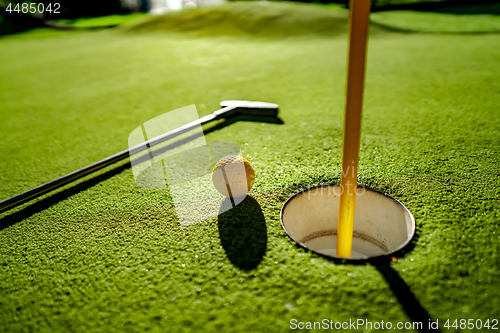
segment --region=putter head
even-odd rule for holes
[[[255,101],[230,100],[229,100],[220,102],[221,107],[226,107],[230,106],[237,107],[237,113],[243,115],[256,116],[277,117],[279,111],[279,107],[277,104],[265,102]]]

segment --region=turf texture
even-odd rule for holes
[[[133,13],[135,14],[121,15],[112,15],[100,17],[91,18],[71,19],[64,19],[56,20],[57,23],[68,25],[72,26],[76,28],[85,28],[108,27],[115,26],[129,22],[138,19],[148,14],[142,13]]]
[[[173,32],[167,23],[158,25],[159,18],[105,31],[46,33],[46,29],[0,39],[0,129],[0,199],[7,198],[127,148],[128,133],[142,123],[165,112],[195,103],[201,116],[213,112],[224,99],[260,100],[278,103],[283,124],[240,122],[206,133],[207,142],[225,141],[237,143],[256,170],[256,182],[247,199],[237,208],[206,221],[186,227],[179,227],[168,191],[140,189],[135,185],[128,160],[0,216],[0,332],[280,332],[289,330],[291,318],[303,321],[364,319],[396,323],[414,320],[439,320],[441,327],[449,319],[499,319],[500,315],[500,201],[500,114],[500,35],[408,34],[373,27],[369,48],[361,146],[359,182],[391,194],[401,200],[415,215],[418,232],[410,247],[394,261],[355,265],[331,261],[296,246],[280,227],[279,212],[284,201],[298,189],[317,184],[339,181],[347,46],[347,19],[340,14],[327,33],[318,30],[316,17],[335,15],[323,7],[294,4],[269,4],[259,9],[263,17],[279,17],[284,10],[304,13],[313,20],[307,33],[287,32],[288,24],[270,23],[276,34],[262,34],[246,25],[252,18],[228,32],[211,24]]]

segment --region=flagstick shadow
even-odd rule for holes
[[[422,328],[417,330],[420,332],[440,332],[440,329],[429,329],[429,323],[433,321],[429,314],[422,306],[404,280],[400,276],[391,266],[389,261],[381,261],[373,266],[382,274],[382,275],[387,282],[395,297],[397,298],[403,309],[410,319],[414,322],[418,322],[422,323]]]
[[[422,327],[416,330],[420,332],[440,332],[440,329],[429,329],[429,322],[432,322],[432,318],[427,311],[420,303],[409,287],[396,271],[391,266],[392,258],[401,258],[406,254],[412,251],[419,236],[417,232],[411,242],[403,249],[391,255],[391,257],[385,256],[373,258],[366,261],[354,261],[350,262],[344,259],[340,259],[324,256],[323,257],[337,264],[360,266],[370,264],[380,272],[387,283],[393,294],[401,305],[407,316],[414,322],[418,322],[422,323]]]

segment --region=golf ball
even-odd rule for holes
[[[248,160],[240,156],[234,155],[228,155],[219,160],[213,168],[212,178],[215,188],[222,194],[227,197],[240,197],[246,194],[253,186],[255,178],[255,172],[252,166]]]

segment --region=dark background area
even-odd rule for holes
[[[58,14],[46,12],[42,14],[27,14],[5,11],[10,2],[13,9],[21,1],[0,1],[0,35],[10,34],[26,30],[40,26],[51,26],[55,28],[69,28],[62,25],[55,24],[51,21],[58,19],[71,19],[121,14],[125,14],[138,11],[145,12],[149,10],[149,0],[136,0],[135,5],[131,7],[129,2],[126,3],[121,0],[57,0],[60,5],[60,9]],[[373,4],[372,11],[408,10],[436,12],[458,14],[500,14],[500,0],[436,0],[432,1],[424,0],[373,0]],[[326,4],[333,3],[349,6],[349,0],[289,0],[291,1]],[[42,3],[45,7],[50,4],[54,5],[54,0],[49,1],[43,1],[31,2],[37,4]]]

